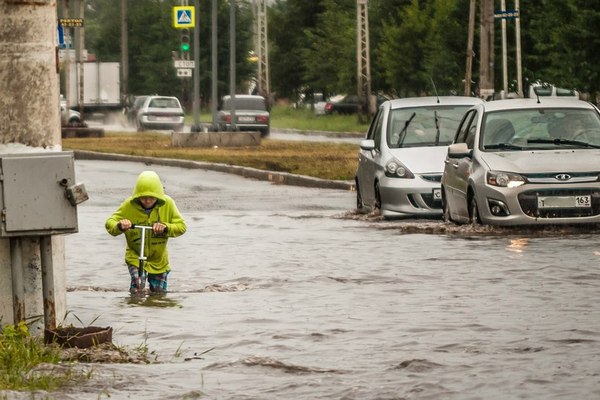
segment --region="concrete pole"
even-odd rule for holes
[[[199,0],[195,0],[194,4],[195,10],[195,27],[193,30],[194,43],[193,47],[194,51],[194,61],[195,67],[193,73],[193,85],[194,89],[193,98],[193,106],[194,126],[192,131],[201,132],[200,115],[200,71],[199,73],[200,65],[200,37],[199,33],[200,29],[200,7]]]
[[[230,112],[231,120],[230,131],[237,131],[236,122],[235,96],[236,90],[236,44],[236,4],[235,0],[230,0],[230,28],[229,32],[230,50],[230,86],[231,108]]]
[[[211,102],[212,124],[212,129],[217,130],[216,124],[218,109],[217,105],[219,100],[217,87],[218,79],[217,47],[218,45],[217,41],[218,37],[217,32],[217,0],[212,0],[211,21],[211,81]]]
[[[506,18],[502,18],[501,24],[502,34],[502,51],[503,73],[503,89],[504,93],[503,96],[505,99],[508,95],[508,75],[507,52],[507,45]],[[506,7],[505,0],[501,0],[501,11],[506,11]]]
[[[480,5],[480,58],[479,97],[484,98],[494,95],[494,4],[493,0],[481,0]]]
[[[127,25],[128,17],[128,0],[121,0],[121,101],[124,102],[126,101],[129,94],[128,87],[128,74],[129,70],[128,63],[128,23]]]
[[[521,45],[520,22],[520,9],[519,0],[515,0],[515,9],[518,14],[515,23],[516,23],[515,27],[516,43],[516,58],[517,80],[517,85],[518,85],[517,89],[519,96],[524,97],[523,88],[522,76],[521,53]]]
[[[0,153],[16,153],[48,150],[61,151],[61,146],[57,36],[57,13],[55,0],[40,0],[33,2],[19,2],[8,0],[0,0],[0,110]],[[11,246],[12,239],[0,238],[0,318],[0,324],[14,323],[12,268],[18,268],[22,277],[23,287],[16,290],[23,293],[24,318],[28,320],[34,317],[44,315],[40,244],[39,238],[26,237],[19,239],[18,245]],[[55,235],[51,239],[52,250],[51,255],[54,267],[55,312],[64,316],[66,307],[64,260],[64,238]],[[29,327],[33,333],[39,333],[43,326],[43,321],[39,319]]]
[[[475,11],[475,6],[476,0],[470,0],[469,23],[468,33],[467,54],[466,64],[465,83],[465,96],[471,96],[472,67],[474,54],[473,48],[474,42]]]

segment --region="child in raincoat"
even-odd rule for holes
[[[144,171],[138,177],[132,196],[125,200],[115,212],[106,220],[105,227],[109,234],[116,236],[124,233],[127,245],[125,253],[125,261],[131,277],[130,293],[142,293],[147,279],[151,293],[167,293],[167,277],[171,269],[169,263],[167,244],[168,238],[180,236],[186,232],[187,227],[173,199],[164,193],[163,185],[157,173],[153,171]],[[142,232],[146,232],[144,255],[147,259],[143,263],[143,275],[139,281],[142,285],[138,285],[138,272],[141,238]],[[139,225],[152,226],[152,230],[132,229],[132,225]]]

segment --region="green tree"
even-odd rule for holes
[[[178,78],[173,64],[173,53],[179,50],[179,30],[174,28],[172,18],[172,7],[180,5],[180,1],[172,0],[128,1],[129,92],[135,94],[157,93],[182,97],[189,109],[191,97],[192,80]],[[100,61],[121,61],[121,8],[119,0],[86,0],[86,46],[89,52],[95,53]],[[248,59],[248,55],[253,46],[253,21],[252,11],[249,1],[240,0],[236,4],[236,91],[241,91],[248,81],[252,80],[256,68]],[[199,29],[200,45],[200,87],[201,96],[206,104],[211,92],[211,14],[212,0],[201,0],[200,5],[200,23],[195,29]],[[218,89],[219,97],[229,92],[229,3],[224,0],[218,0]]]
[[[404,97],[424,94],[428,86],[428,77],[423,65],[426,49],[424,39],[428,32],[428,22],[427,7],[417,0],[412,0],[410,4],[403,8],[399,9],[397,13],[390,15],[383,23],[383,34],[380,42],[375,49],[376,58],[383,68],[384,72],[384,78],[391,89],[398,95]]]
[[[320,0],[309,1],[301,0],[279,0],[269,9],[269,53],[272,90],[282,97],[289,97],[296,101],[301,93],[306,89],[305,74],[304,51],[310,44],[306,31],[314,28],[317,24],[318,15],[322,12],[323,8]]]
[[[313,27],[304,31],[309,45],[302,50],[302,58],[304,69],[303,81],[309,87],[321,90],[326,93],[356,93],[357,78],[356,53],[356,0],[323,0],[324,9],[317,17],[317,24]]]

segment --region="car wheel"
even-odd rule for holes
[[[144,131],[144,128],[142,123],[138,120],[136,124],[137,126],[137,131],[140,132]]]
[[[381,211],[382,203],[380,190],[380,186],[378,182],[375,185],[375,202],[374,207],[380,211]]]
[[[447,223],[451,222],[450,212],[446,194],[444,189],[442,187],[442,207],[443,209],[442,218],[445,223]]]
[[[360,188],[357,180],[355,180],[356,192],[356,204],[357,212],[361,213],[364,212],[364,204],[361,193],[360,192]]]
[[[481,220],[479,214],[477,202],[475,198],[474,193],[469,200],[470,219],[470,223],[475,226],[481,225]]]
[[[270,129],[268,128],[266,129],[265,129],[261,131],[261,135],[263,138],[268,137],[270,133]]]

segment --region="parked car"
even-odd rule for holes
[[[453,143],[448,149],[442,181],[442,191],[444,219],[462,223],[480,223],[494,225],[528,225],[594,223],[600,223],[600,114],[597,108],[585,101],[545,97],[539,99],[516,99],[497,101],[477,105],[468,111],[461,123]]]
[[[138,113],[140,108],[142,107],[145,101],[148,96],[135,96],[131,104],[127,109],[126,113],[128,122],[132,126],[136,126],[137,124]]]
[[[229,94],[223,97],[221,106],[217,116],[217,123],[219,131],[226,131],[231,130],[232,123],[231,118],[232,105],[235,105],[235,129],[241,131],[259,131],[262,137],[268,136],[270,132],[270,114],[264,97],[256,95],[241,95],[235,95],[233,103]]]
[[[184,127],[184,111],[179,101],[176,97],[160,96],[147,96],[144,100],[142,105],[137,112],[136,122],[138,131],[148,130],[149,129],[182,131]]]
[[[359,162],[355,179],[358,211],[370,211],[378,208],[384,218],[409,215],[442,216],[440,183],[447,147],[451,143],[457,128],[465,112],[473,105],[483,103],[480,99],[467,97],[443,96],[443,97],[427,97],[407,98],[385,101],[379,108],[370,125],[366,138],[360,143]]]
[[[81,117],[79,112],[68,108],[66,99],[61,95],[60,100],[61,125],[62,126],[76,126],[81,125]]]
[[[360,101],[358,95],[346,95],[341,97],[333,98],[329,101],[325,103],[324,108],[324,114],[355,114],[359,112]],[[376,106],[378,107],[385,101],[391,99],[381,94],[379,94],[374,97],[376,97]],[[367,105],[365,102],[365,108]]]

